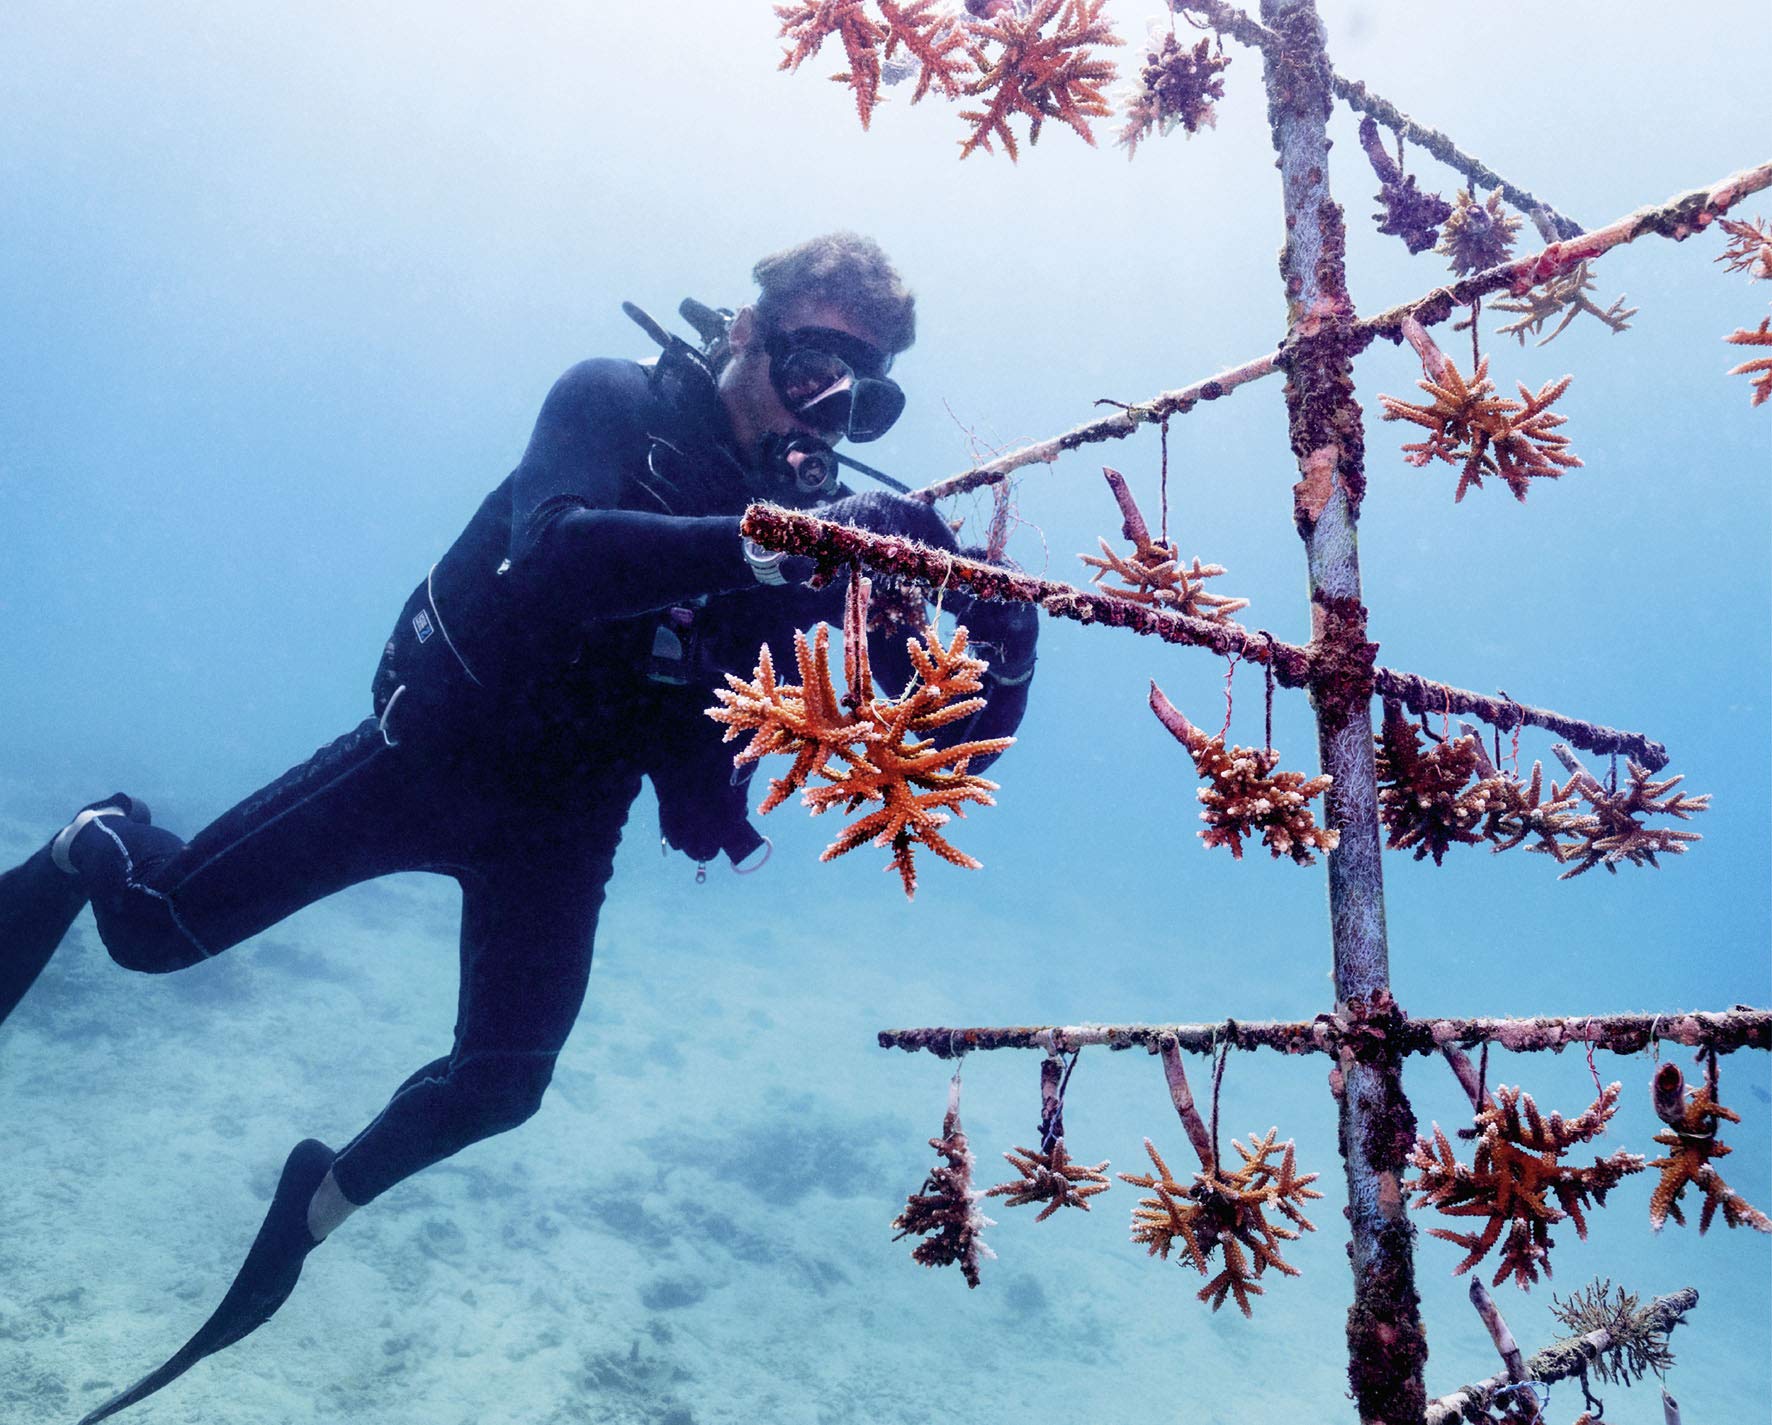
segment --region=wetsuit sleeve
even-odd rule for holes
[[[547,396],[528,447],[511,480],[510,579],[518,600],[547,614],[575,622],[630,616],[702,596],[754,588],[755,578],[743,557],[737,516],[688,517],[621,509],[624,464],[644,447],[645,434],[635,423],[646,396],[644,371],[630,362],[588,361],[567,371]]]

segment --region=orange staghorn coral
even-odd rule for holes
[[[1536,1281],[1540,1268],[1549,1276],[1550,1225],[1572,1218],[1581,1239],[1587,1236],[1583,1205],[1603,1205],[1607,1193],[1625,1176],[1643,1169],[1643,1157],[1622,1150],[1587,1167],[1563,1166],[1559,1160],[1573,1145],[1595,1138],[1615,1112],[1622,1085],[1614,1081],[1577,1119],[1565,1121],[1559,1113],[1543,1118],[1529,1094],[1502,1086],[1485,1098],[1475,1120],[1477,1144],[1471,1167],[1459,1163],[1444,1132],[1436,1124],[1432,1138],[1418,1137],[1408,1161],[1421,1175],[1402,1184],[1404,1191],[1419,1193],[1413,1207],[1431,1205],[1448,1216],[1488,1217],[1482,1232],[1463,1233],[1434,1227],[1429,1233],[1466,1249],[1468,1254],[1454,1269],[1454,1276],[1473,1268],[1506,1233],[1493,1285],[1512,1275],[1523,1291]]]
[[[1333,784],[1329,775],[1307,778],[1299,772],[1277,771],[1278,752],[1236,746],[1227,748],[1221,735],[1210,737],[1186,720],[1153,682],[1149,702],[1160,721],[1189,751],[1199,773],[1211,782],[1197,793],[1207,809],[1200,816],[1209,826],[1198,834],[1207,846],[1228,845],[1235,859],[1242,858],[1241,838],[1258,834],[1276,859],[1287,854],[1299,865],[1315,864],[1315,850],[1330,851],[1338,844],[1339,831],[1317,827],[1308,804]]]
[[[1429,433],[1425,440],[1402,446],[1409,464],[1424,467],[1436,458],[1464,467],[1454,497],[1459,503],[1470,488],[1480,488],[1484,474],[1501,478],[1518,499],[1524,501],[1531,478],[1558,478],[1564,469],[1582,466],[1582,461],[1567,450],[1568,438],[1554,432],[1567,418],[1550,409],[1569,387],[1571,376],[1547,383],[1534,395],[1521,383],[1519,401],[1498,396],[1487,375],[1488,358],[1482,357],[1468,382],[1449,358],[1443,359],[1443,371],[1418,383],[1434,400],[1422,406],[1381,394],[1385,420],[1403,419],[1425,427]]]
[[[832,77],[852,88],[862,128],[868,128],[881,83],[880,45],[886,39],[886,29],[867,12],[865,0],[797,0],[793,3],[775,5],[774,10],[781,23],[779,36],[790,41],[779,69],[793,71],[819,51],[827,38],[835,34],[843,45],[850,69]]]
[[[1118,74],[1112,61],[1097,58],[1093,48],[1123,43],[1101,13],[1106,0],[1038,0],[1025,15],[1004,6],[989,18],[969,24],[971,58],[980,76],[965,87],[965,94],[986,99],[985,109],[964,111],[961,117],[972,125],[972,133],[961,145],[962,160],[978,149],[990,153],[995,138],[1014,162],[1020,152],[1009,121],[1018,113],[1029,120],[1028,143],[1036,143],[1045,120],[1052,117],[1068,125],[1093,147],[1094,139],[1088,120],[1112,112],[1102,90]]]
[[[965,29],[953,16],[937,8],[937,0],[905,0],[905,4],[889,0],[878,0],[879,10],[887,25],[884,58],[889,62],[901,46],[917,63],[920,72],[910,102],[915,104],[936,84],[948,98],[958,98],[964,78],[973,70]]]
[[[1750,405],[1756,407],[1772,399],[1772,355],[1752,359],[1730,369],[1728,375],[1749,375],[1753,377]],[[1772,317],[1763,318],[1756,330],[1739,329],[1723,339],[1732,344],[1759,347],[1772,347]]]
[[[918,843],[950,863],[976,870],[980,863],[950,844],[938,830],[969,803],[991,805],[997,784],[965,770],[971,758],[1004,751],[1014,739],[1000,738],[938,746],[928,735],[979,710],[984,661],[966,655],[967,632],[962,626],[945,646],[933,625],[907,644],[914,671],[912,682],[899,699],[880,699],[875,692],[867,654],[868,580],[851,577],[845,609],[844,649],[846,693],[837,695],[829,666],[829,629],[821,624],[810,642],[802,631],[795,636],[801,684],[779,684],[766,644],[750,682],[729,674],[706,715],[726,725],[726,741],[748,731],[752,740],[733,758],[736,766],[775,752],[795,757],[789,772],[775,780],[759,812],[771,811],[796,790],[815,815],[839,806],[851,812],[870,800],[881,807],[855,821],[821,854],[829,861],[867,842],[890,849],[908,897],[916,891],[914,848]],[[813,776],[823,777],[828,785],[808,786]]]
[[[1739,1116],[1716,1101],[1714,1088],[1709,1083],[1687,1090],[1676,1064],[1664,1064],[1657,1070],[1652,1085],[1658,1113],[1669,1123],[1668,1131],[1656,1135],[1653,1141],[1674,1151],[1667,1156],[1651,1160],[1649,1166],[1661,1170],[1661,1178],[1650,1200],[1650,1225],[1659,1232],[1669,1217],[1683,1226],[1685,1222],[1679,1203],[1688,1184],[1698,1187],[1704,1197],[1699,1226],[1700,1235],[1707,1231],[1719,1208],[1728,1227],[1746,1226],[1762,1232],[1772,1232],[1772,1220],[1741,1198],[1715,1170],[1714,1161],[1733,1151],[1717,1138],[1720,1121],[1740,1123]]]
[[[1063,1139],[1058,1138],[1045,1152],[1018,1147],[1002,1155],[1021,1176],[1019,1180],[994,1186],[985,1193],[986,1197],[1005,1196],[1008,1207],[1042,1201],[1047,1204],[1034,1220],[1045,1221],[1062,1207],[1089,1209],[1089,1198],[1107,1190],[1110,1184],[1106,1175],[1107,1161],[1090,1167],[1071,1161]]]
[[[1246,1317],[1251,1315],[1250,1296],[1264,1294],[1257,1280],[1269,1267],[1286,1276],[1301,1274],[1280,1256],[1279,1243],[1299,1239],[1301,1231],[1267,1221],[1266,1211],[1276,1210],[1303,1231],[1316,1230],[1303,1214],[1301,1203],[1323,1196],[1308,1186],[1318,1175],[1297,1175],[1293,1143],[1276,1146],[1277,1128],[1271,1128],[1262,1139],[1251,1133],[1249,1149],[1233,1139],[1233,1145],[1244,1163],[1233,1172],[1211,1164],[1193,1175],[1193,1185],[1183,1187],[1174,1177],[1150,1139],[1143,1140],[1156,1171],[1149,1174],[1119,1174],[1120,1179],[1153,1192],[1133,1212],[1131,1240],[1145,1244],[1149,1253],[1165,1259],[1178,1242],[1185,1250],[1186,1258],[1205,1276],[1212,1251],[1222,1250],[1223,1269],[1197,1293],[1216,1312],[1230,1295]],[[1282,1154],[1278,1164],[1269,1161],[1275,1152]]]

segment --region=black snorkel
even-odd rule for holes
[[[734,312],[724,308],[712,308],[692,298],[685,298],[678,311],[702,341],[699,348],[667,330],[634,303],[623,301],[621,310],[662,348],[655,369],[662,375],[675,375],[717,399],[718,375],[716,363],[723,357]],[[839,467],[850,468],[904,495],[911,489],[883,471],[839,453],[813,435],[798,434],[765,438],[761,471],[768,480],[788,486],[802,500],[833,496],[838,491]],[[754,478],[758,472],[746,469],[737,458],[724,451],[747,477]]]

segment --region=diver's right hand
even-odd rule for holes
[[[870,490],[804,511],[816,517],[878,534],[912,539],[934,548],[953,551],[958,547],[953,531],[932,506],[891,492]],[[813,577],[818,563],[810,556],[788,555],[772,566],[781,581],[790,585],[804,584]],[[758,575],[760,582],[775,582],[775,578]]]
[[[852,495],[808,511],[820,518],[860,528],[876,534],[909,538],[936,549],[957,552],[957,540],[951,528],[932,505],[888,491],[870,491]]]

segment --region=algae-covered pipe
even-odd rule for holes
[[[1302,477],[1294,488],[1295,521],[1306,547],[1314,634],[1319,647],[1311,678],[1322,769],[1335,779],[1327,795],[1325,822],[1341,831],[1327,868],[1337,1008],[1387,999],[1389,979],[1370,701],[1375,648],[1367,639],[1357,548],[1357,520],[1364,486],[1362,417],[1350,373],[1360,335],[1345,280],[1345,223],[1329,192],[1327,122],[1332,109],[1331,72],[1314,0],[1262,0],[1261,15],[1283,44],[1263,51],[1268,113],[1282,181],[1286,235],[1279,262],[1287,301],[1288,333],[1282,348],[1290,437]],[[1340,1108],[1340,1143],[1347,1175],[1354,1297],[1348,1316],[1349,1378],[1360,1419],[1370,1425],[1416,1425],[1424,1419],[1426,1345],[1414,1281],[1413,1234],[1400,1184],[1416,1126],[1402,1087],[1399,1055],[1389,1048],[1375,1054],[1344,1054],[1334,1077]]]

